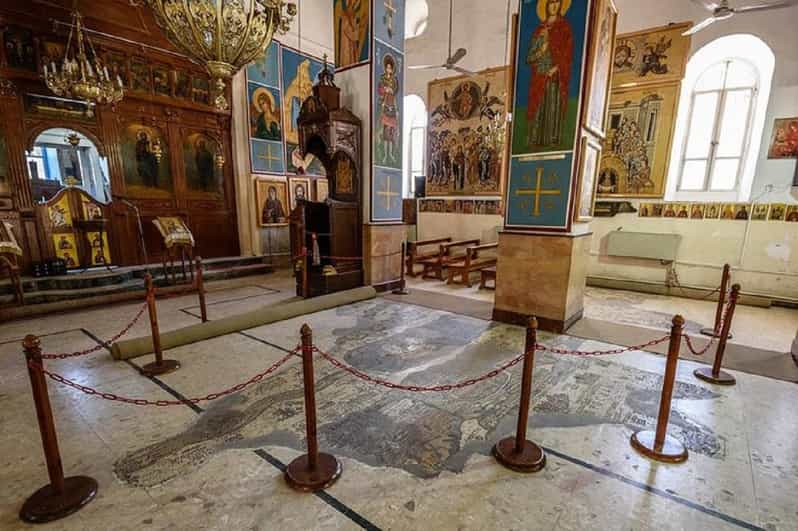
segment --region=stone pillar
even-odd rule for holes
[[[401,246],[406,236],[406,228],[404,224],[382,225],[373,225],[364,225],[363,241],[364,245],[364,264],[365,284],[374,286],[378,291],[390,290],[399,285],[402,265]]]
[[[496,291],[493,315],[494,320],[515,324],[525,324],[531,315],[537,317],[540,329],[561,333],[582,317],[584,292],[591,238],[592,233],[571,234],[516,232],[502,231],[499,236]]]

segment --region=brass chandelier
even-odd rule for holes
[[[85,34],[81,15],[76,7],[72,13],[72,22],[63,60],[60,66],[53,62],[43,67],[43,77],[48,88],[56,95],[85,101],[90,107],[97,104],[113,104],[118,102],[122,99],[124,92],[121,78],[112,79],[109,74],[107,68],[100,60],[89,37]],[[75,41],[75,49],[73,54],[73,34]]]
[[[146,0],[155,15],[156,21],[172,44],[194,61],[205,66],[215,81],[215,107],[219,110],[227,110],[229,106],[224,94],[225,84],[237,71],[262,55],[271,42],[275,31],[287,32],[291,21],[297,12],[296,5],[285,0]]]

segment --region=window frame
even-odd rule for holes
[[[415,197],[415,178],[417,175],[422,176],[426,174],[426,135],[427,125],[417,125],[410,127],[408,134],[408,188],[411,197]],[[414,152],[413,141],[413,136],[415,131],[419,132],[421,139],[421,166],[419,170],[414,170],[413,165]]]
[[[741,57],[729,56],[719,61],[713,62],[698,75],[695,84],[697,85],[705,73],[719,64],[726,63],[720,88],[697,90],[693,87],[690,94],[690,106],[687,118],[687,131],[684,136],[679,167],[679,177],[676,189],[678,193],[703,193],[707,192],[734,193],[739,191],[748,155],[752,130],[754,112],[760,84],[760,71],[749,61]],[[728,95],[733,92],[747,92],[749,96],[749,102],[745,124],[745,132],[742,139],[741,149],[738,156],[731,156],[719,157],[717,153],[725,114],[725,107]],[[717,103],[713,119],[711,139],[709,149],[706,157],[691,158],[687,156],[690,129],[693,123],[696,100],[698,96],[714,93],[718,95]],[[712,188],[712,178],[715,167],[718,160],[735,160],[739,161],[733,186],[729,188]],[[743,63],[753,71],[756,78],[754,84],[750,86],[727,88],[726,83],[730,65],[736,61]],[[683,188],[684,172],[687,162],[705,161],[704,179],[700,189]]]

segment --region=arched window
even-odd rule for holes
[[[429,13],[427,0],[407,0],[405,6],[405,39],[409,39],[420,36],[426,30]]]
[[[668,199],[685,200],[745,201],[749,198],[764,127],[765,116],[774,68],[775,59],[771,50],[763,41],[751,35],[730,35],[718,39],[708,44],[693,55],[688,64],[682,91],[668,182]]]
[[[403,130],[403,158],[404,184],[403,189],[405,197],[412,197],[415,191],[415,178],[425,175],[426,136],[427,124],[427,112],[425,103],[420,97],[414,94],[405,96],[403,105],[404,109]]]

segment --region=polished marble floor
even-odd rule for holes
[[[549,452],[545,470],[526,476],[500,468],[489,454],[492,443],[514,430],[521,367],[517,366],[486,382],[445,394],[412,393],[369,385],[317,358],[316,367],[320,444],[343,460],[343,477],[326,492],[314,495],[294,493],[283,482],[281,469],[305,448],[300,361],[292,357],[279,372],[233,396],[197,406],[145,407],[109,402],[50,384],[65,471],[93,476],[101,483],[98,498],[77,514],[41,529],[576,529],[798,529],[798,464],[797,385],[738,372],[735,387],[714,387],[692,378],[693,362],[680,361],[669,432],[685,442],[691,458],[682,465],[657,464],[637,455],[627,442],[634,429],[654,426],[664,361],[661,356],[632,351],[622,355],[589,359],[542,354],[536,359],[529,436]],[[147,358],[115,363],[107,353],[47,363],[51,370],[89,386],[134,398],[169,399],[199,396],[242,382],[282,357],[296,345],[302,322],[312,326],[317,347],[373,376],[415,385],[448,383],[484,373],[520,353],[524,330],[462,315],[379,298],[170,350],[165,354],[182,362],[180,371],[154,379],[142,378],[135,368]],[[26,529],[16,516],[23,499],[47,481],[19,338],[30,332],[41,334],[45,351],[86,349],[119,330],[138,307],[128,304],[0,325],[0,529]],[[290,278],[282,274],[216,284],[208,297],[211,320],[293,297]],[[164,330],[198,322],[195,298],[188,296],[160,302],[159,315]],[[602,348],[603,344],[573,337],[541,334],[545,344],[583,349]],[[145,335],[147,324],[141,321],[130,334]]]

